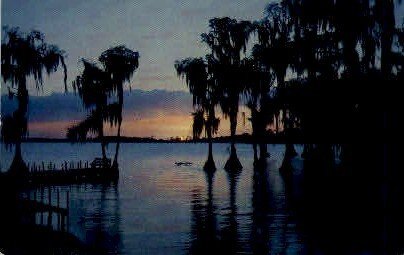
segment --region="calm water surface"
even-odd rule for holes
[[[61,188],[71,192],[69,231],[91,246],[97,247],[102,252],[114,254],[206,254],[209,250],[222,251],[226,253],[287,254],[300,254],[307,248],[290,207],[284,181],[279,173],[279,167],[283,159],[284,145],[268,145],[271,154],[266,171],[254,171],[252,145],[237,145],[238,157],[245,168],[239,173],[228,173],[222,169],[229,154],[228,144],[214,144],[214,157],[218,170],[213,174],[203,172],[202,167],[207,156],[207,144],[122,144],[120,154],[120,178],[117,185],[74,185]],[[31,143],[23,145],[23,157],[28,163],[50,161],[60,164],[64,160],[91,160],[95,157],[99,157],[101,149],[98,144],[73,145],[69,144],[42,144]],[[1,169],[6,169],[12,158],[12,153],[5,151],[2,147]],[[189,161],[194,163],[190,166],[176,166],[175,161]],[[294,162],[298,172],[302,161],[298,157]],[[114,151],[114,146],[110,145],[109,151]],[[299,153],[303,148],[297,147]]]

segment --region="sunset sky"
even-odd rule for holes
[[[130,92],[126,91],[124,95],[124,104],[122,134],[124,136],[167,138],[180,136],[184,138],[192,135],[192,98],[188,92],[183,91],[152,90],[148,91],[135,89]],[[78,96],[73,93],[62,93],[52,92],[52,94],[45,96],[41,96],[31,95],[28,108],[29,122],[29,137],[64,138],[68,127],[84,119],[87,113],[83,108],[82,104]],[[6,94],[1,97],[2,106],[1,110],[2,114],[9,114],[13,112],[16,107],[16,101],[10,101]],[[238,130],[239,133],[249,132],[251,127],[247,120],[245,126],[242,117],[242,111],[246,111],[245,107],[241,107],[240,120]],[[220,113],[217,115],[222,118],[219,135],[228,135],[229,131],[229,125],[228,120],[224,120]],[[107,135],[116,135],[116,128],[111,129],[109,124],[105,123],[105,130]]]
[[[123,135],[130,136],[154,136],[158,137],[185,136],[191,135],[191,121],[190,114],[192,107],[189,94],[186,103],[176,98],[179,94],[169,94],[169,92],[178,91],[185,92],[180,96],[185,96],[187,92],[185,84],[177,78],[173,65],[175,60],[187,57],[203,56],[209,52],[200,41],[200,34],[208,30],[208,22],[210,18],[227,16],[240,19],[256,20],[261,18],[265,7],[271,0],[186,0],[145,0],[141,1],[119,0],[90,0],[86,1],[76,0],[1,0],[1,25],[18,26],[25,32],[35,28],[45,34],[47,42],[56,44],[67,53],[68,81],[69,85],[81,70],[79,60],[83,57],[94,61],[102,52],[110,47],[123,44],[140,53],[140,66],[131,83],[132,88],[138,89],[138,101],[148,101],[153,100],[160,102],[160,98],[147,93],[143,94],[139,91],[155,91],[165,92],[169,99],[179,101],[177,112],[168,111],[170,102],[163,100],[164,104],[157,104],[160,108],[153,110],[153,114],[147,114],[151,109],[143,108],[135,113],[136,101],[125,104]],[[62,119],[45,118],[38,120],[30,118],[30,135],[45,137],[64,137],[66,129],[74,121],[79,121],[85,114],[78,100],[75,110],[81,111],[81,115]],[[60,96],[63,91],[63,75],[60,71],[45,80],[44,90],[39,92],[34,89],[34,84],[29,84],[30,95],[43,97],[40,106],[54,110],[61,106],[59,101],[53,101],[52,96]],[[220,134],[228,134],[228,121],[222,118]],[[399,23],[403,19],[404,5],[399,8],[397,18]],[[2,97],[2,107],[10,110],[9,101]],[[248,127],[240,123],[238,133],[248,131]],[[2,81],[1,94],[3,95],[7,90]],[[241,108],[240,113],[245,112],[248,119],[248,111]],[[64,111],[57,110],[62,115],[66,115]],[[137,118],[135,114],[140,114],[143,118]],[[135,95],[128,94],[127,99]],[[35,110],[32,106],[30,114]],[[2,114],[6,113],[2,108]]]
[[[114,1],[108,0],[71,1],[59,0],[1,0],[1,25],[18,26],[24,31],[36,28],[45,34],[47,42],[56,44],[67,53],[68,80],[69,84],[80,71],[79,59],[84,58],[95,60],[105,50],[112,46],[123,44],[140,53],[140,66],[131,83],[132,88],[148,91],[156,90],[179,91],[187,91],[185,84],[177,78],[173,65],[175,60],[187,57],[204,56],[208,51],[200,41],[200,34],[208,30],[208,20],[213,17],[228,16],[241,19],[259,20],[268,1],[258,0],[209,0],[205,1],[195,0],[182,1],[174,0],[145,0],[141,1],[119,0]],[[181,108],[175,113],[167,112],[167,104],[160,104],[160,108],[142,119],[134,117],[134,108],[137,103],[125,104],[125,118],[123,126],[123,135],[132,136],[154,136],[158,137],[185,136],[191,135],[191,120],[192,102],[189,96],[189,102],[176,105]],[[60,120],[49,118],[36,120],[30,117],[30,136],[49,137],[64,137],[66,129],[72,121],[77,121],[86,114],[82,112],[81,117]],[[63,92],[62,74],[60,71],[44,81],[44,90],[38,93],[30,83],[30,96],[42,96],[42,107],[53,109],[52,95]],[[229,120],[222,120],[220,134],[227,134]],[[12,108],[3,106],[11,103],[2,96],[2,108]],[[3,83],[1,90],[3,95],[7,91]],[[145,115],[148,109],[142,109],[140,115]],[[243,132],[246,127],[240,126],[239,132]],[[83,111],[79,104],[75,109]],[[145,101],[149,95],[143,95]],[[152,100],[160,100],[154,96]],[[175,100],[174,96],[169,100]]]

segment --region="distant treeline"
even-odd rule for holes
[[[261,141],[267,144],[284,144],[288,143],[295,144],[320,143],[331,143],[335,144],[348,141],[354,138],[344,137],[342,133],[340,136],[328,137],[325,139],[320,139],[312,137],[308,137],[298,130],[294,130],[288,134],[281,132],[276,133],[272,132],[267,132],[264,136],[260,137]],[[181,139],[180,137],[171,138],[135,137],[127,137],[123,136],[119,137],[111,136],[105,136],[102,140],[106,143],[116,143],[118,140],[121,143],[208,143],[210,139],[206,138]],[[69,138],[52,138],[31,137],[21,140],[25,143],[73,143]],[[388,134],[380,135],[368,134],[368,136],[363,138],[362,142],[395,141],[393,136]],[[235,135],[235,139],[236,143],[253,144],[254,140],[252,134],[244,133],[243,134]],[[231,139],[231,136],[220,136],[212,138],[212,143],[230,143]],[[80,143],[101,143],[101,138],[88,138],[84,140]]]

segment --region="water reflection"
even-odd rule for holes
[[[201,190],[196,189],[192,192],[191,209],[191,225],[191,242],[189,250],[190,254],[208,254],[216,251],[220,247],[219,243],[219,239],[217,229],[216,209],[214,205],[213,198],[213,187],[214,171],[205,171],[207,184],[207,191],[208,195],[206,200],[202,194],[201,195]]]
[[[191,199],[191,235],[189,249],[190,254],[371,254],[395,254],[402,251],[403,243],[400,232],[404,224],[400,202],[403,197],[403,190],[401,186],[402,173],[393,172],[385,177],[390,181],[362,175],[364,169],[352,173],[340,167],[328,167],[332,164],[305,162],[299,156],[289,162],[290,171],[279,171],[279,160],[269,159],[266,164],[254,164],[250,172],[247,167],[242,172],[225,171],[228,187],[214,185],[215,173],[204,172],[206,179],[206,191],[203,187],[193,191]],[[227,190],[227,201],[222,198],[215,200],[215,194],[220,193],[222,188]],[[251,190],[244,190],[247,175],[251,175]],[[242,199],[246,193],[251,195],[251,202]]]
[[[228,183],[228,203],[215,202],[214,197],[215,189],[213,191],[214,173],[205,171],[206,181],[206,191],[195,189],[191,197],[191,241],[189,250],[191,254],[207,254],[211,253],[220,254],[301,254],[304,250],[301,244],[302,237],[298,235],[295,219],[289,212],[288,208],[292,208],[293,200],[292,190],[287,188],[292,186],[292,179],[283,180],[279,172],[276,162],[272,160],[267,163],[253,164],[251,201],[247,203],[252,207],[245,211],[240,211],[241,201],[237,199],[238,191],[238,183],[242,176],[241,171],[225,171]],[[241,190],[240,196],[246,191]],[[286,185],[287,180],[291,185]]]
[[[306,250],[302,241],[303,237],[297,227],[295,214],[293,209],[295,197],[294,191],[292,188],[295,181],[293,175],[289,174],[282,174],[273,160],[263,164],[255,165],[253,176],[252,217],[251,236],[252,254],[302,254]],[[290,166],[293,165],[291,161]]]
[[[122,254],[123,246],[121,234],[121,221],[119,195],[117,184],[103,184],[105,185],[77,186],[71,189],[81,189],[72,193],[76,195],[76,196],[72,202],[71,209],[72,214],[71,216],[72,220],[71,231],[83,239],[93,254]]]
[[[238,229],[236,196],[237,184],[240,171],[227,171],[227,175],[230,193],[229,194],[229,205],[223,208],[215,206],[214,197],[213,186],[215,171],[204,171],[206,179],[206,197],[201,194],[201,190],[194,190],[191,197],[191,241],[189,250],[190,254],[207,254],[212,253],[233,254],[241,249],[240,245]]]
[[[121,160],[122,174],[118,185],[86,185],[65,187],[71,193],[70,216],[70,231],[95,250],[94,254],[252,254],[403,254],[404,240],[401,232],[404,226],[402,203],[404,195],[403,188],[402,153],[389,153],[384,173],[380,175],[380,150],[369,156],[373,160],[362,165],[354,165],[361,168],[356,170],[337,167],[328,168],[328,162],[313,162],[309,154],[304,160],[298,156],[289,160],[290,171],[278,171],[283,161],[284,145],[268,145],[271,156],[266,159],[266,164],[253,164],[253,152],[250,145],[241,145],[237,148],[239,158],[244,167],[242,171],[226,171],[222,169],[227,159],[226,145],[216,144],[214,156],[218,171],[202,171],[207,150],[205,144],[145,144],[139,145],[125,144]],[[77,151],[77,147],[64,145],[44,145],[31,144],[24,151],[28,152],[27,157],[49,160],[51,156],[56,158]],[[192,166],[177,167],[173,163],[182,159],[193,162]],[[89,154],[98,152],[98,145],[89,144],[85,147]],[[296,146],[300,153],[304,148]]]
[[[266,165],[259,164],[255,164],[254,168],[253,177],[253,182],[252,205],[253,209],[252,216],[251,239],[252,249],[253,254],[268,254],[270,250],[270,246],[268,241],[270,238],[270,232],[268,227],[270,223],[268,215],[270,212],[270,199],[269,201],[270,190],[268,176],[266,169]]]
[[[230,169],[226,171],[227,173],[227,177],[229,185],[229,208],[226,208],[225,212],[223,215],[223,220],[221,223],[221,232],[220,230],[222,244],[220,245],[225,248],[228,254],[233,254],[242,249],[244,244],[242,240],[240,240],[239,225],[238,211],[237,204],[237,186],[240,174],[240,170],[236,169]]]

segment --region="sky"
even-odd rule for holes
[[[140,90],[128,95],[125,104],[124,121],[121,133],[126,136],[154,136],[160,138],[176,136],[185,137],[192,134],[192,119],[190,115],[192,108],[192,98],[186,93],[187,87],[175,74],[174,61],[181,58],[204,56],[209,52],[200,41],[200,34],[208,31],[208,22],[210,18],[228,16],[233,18],[253,20],[260,19],[269,0],[186,0],[86,0],[1,0],[1,23],[12,27],[17,26],[23,31],[35,29],[44,33],[47,42],[57,45],[66,52],[66,62],[68,70],[68,85],[82,70],[79,60],[83,58],[95,61],[103,51],[113,46],[124,45],[140,53],[140,66],[130,84],[132,88],[149,92],[142,94]],[[31,100],[29,127],[31,137],[64,137],[68,127],[77,122],[86,115],[77,97],[63,95],[64,88],[62,71],[59,71],[44,80],[44,87],[42,91],[37,91],[32,81],[29,85]],[[2,96],[1,100],[2,107],[1,114],[12,113],[12,104],[6,97]],[[222,120],[219,134],[228,135],[228,120]],[[155,102],[158,107],[148,108],[136,106],[137,102]],[[172,104],[169,100],[176,100],[177,110],[172,111]],[[2,83],[1,90],[2,95],[6,93],[6,87]],[[243,124],[238,132],[245,132]],[[179,95],[173,91],[183,91]],[[72,114],[75,110],[80,114]],[[134,97],[138,100],[129,100]]]
[[[70,82],[80,71],[79,59],[84,58],[96,60],[101,53],[110,47],[123,44],[140,53],[140,67],[132,82],[132,87],[147,90],[159,89],[174,90],[186,90],[185,86],[176,76],[173,64],[175,60],[192,56],[204,56],[208,51],[200,41],[200,34],[208,30],[208,20],[213,17],[227,16],[242,19],[255,20],[261,18],[268,0],[186,0],[89,0],[85,1],[71,0],[2,0],[2,25],[18,26],[25,31],[36,29],[44,33],[48,42],[57,45],[67,53],[68,78]],[[63,91],[62,74],[58,73],[52,77],[46,85],[45,94]]]
[[[184,138],[192,135],[192,118],[190,114],[192,111],[192,97],[188,92],[182,91],[152,90],[148,91],[136,89],[124,92],[124,106],[122,132],[123,136],[140,137],[169,138],[178,136]],[[73,93],[62,93],[54,92],[47,96],[31,96],[28,107],[29,125],[29,136],[34,137],[57,138],[64,138],[66,135],[67,128],[85,118],[87,111],[83,109],[82,103],[77,95]],[[7,95],[1,96],[2,107],[1,114],[11,114],[16,107],[16,101],[9,101]],[[238,129],[238,133],[250,132],[252,126],[241,118],[243,114],[240,114]],[[229,121],[222,118],[221,126],[218,135],[229,135]],[[110,124],[105,124],[105,129],[106,135],[116,135],[116,128],[110,128]]]
[[[209,51],[200,41],[200,34],[208,31],[208,22],[210,18],[227,16],[239,19],[257,20],[261,18],[266,5],[273,0],[170,0],[42,0],[1,0],[1,25],[19,26],[22,31],[38,30],[44,33],[47,42],[57,45],[66,52],[66,60],[68,71],[68,85],[82,70],[79,60],[83,58],[96,61],[99,55],[108,48],[122,44],[140,53],[140,66],[131,82],[131,87],[139,90],[126,95],[126,99],[122,134],[126,136],[152,136],[163,138],[174,136],[186,137],[192,134],[192,120],[190,116],[192,109],[191,98],[184,83],[176,75],[174,68],[174,61],[181,58],[204,56]],[[35,102],[30,106],[30,137],[64,137],[67,128],[84,117],[86,113],[80,103],[78,97],[72,94],[64,95],[63,74],[59,71],[44,80],[44,90],[36,91],[33,83],[29,84],[29,93]],[[12,104],[6,97],[1,96],[1,114],[12,113]],[[243,107],[240,111],[238,133],[248,131],[241,114],[245,112],[248,119],[248,112]],[[222,118],[219,135],[228,135],[228,121]],[[404,14],[404,3],[398,11],[397,19],[402,21]],[[169,100],[175,100],[176,111],[170,110],[173,104]],[[2,83],[1,90],[2,95],[8,90]],[[137,107],[142,103],[149,103],[148,107]],[[74,115],[71,111],[78,111],[79,115]],[[50,114],[54,110],[57,114]],[[56,119],[55,116],[64,116]]]

